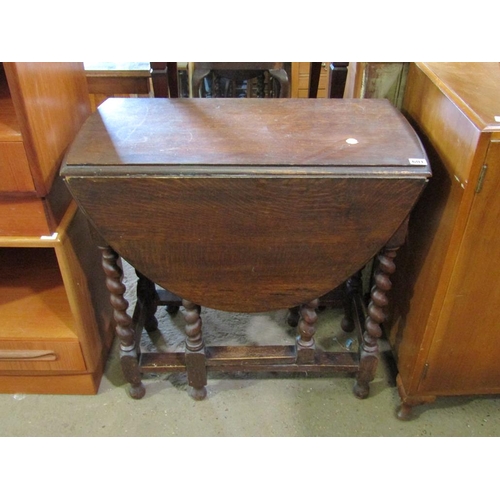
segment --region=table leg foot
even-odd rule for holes
[[[207,391],[206,387],[199,388],[191,387],[190,387],[188,391],[189,395],[195,400],[200,401],[206,398],[207,395]]]
[[[401,399],[401,404],[397,411],[396,415],[399,420],[406,421],[411,420],[414,416],[413,408],[420,405],[433,402],[436,400],[436,396],[428,395],[424,396],[408,395],[405,388],[400,374],[397,374],[396,381],[399,395]]]
[[[360,399],[365,399],[369,396],[370,390],[370,383],[374,378],[378,363],[378,352],[370,354],[363,352],[361,354],[360,367],[353,390],[356,397]]]
[[[351,333],[354,329],[354,321],[350,318],[344,316],[341,321],[341,328],[344,332],[349,333]]]
[[[187,300],[183,299],[182,303],[184,307],[185,329],[186,338],[185,353],[185,360],[188,379],[188,383],[190,387],[190,395],[196,400],[200,400],[206,397],[207,372],[206,367],[206,358],[204,345],[202,337],[202,321],[200,315],[201,307]]]
[[[366,399],[369,395],[369,384],[362,384],[357,381],[356,380],[353,390],[354,395],[359,399]]]
[[[132,386],[132,384],[129,388],[129,395],[134,399],[139,399],[143,398],[146,392],[146,390],[143,384],[141,382],[140,384],[136,386]]]
[[[144,396],[146,391],[141,379],[141,375],[139,365],[137,354],[135,350],[132,351],[120,353],[121,359],[120,358],[122,372],[126,381],[130,383],[129,392],[130,396],[135,399],[140,399]]]
[[[403,403],[399,408],[396,415],[398,419],[399,420],[403,421],[407,421],[411,420],[412,416],[412,414],[413,406],[408,404]]]

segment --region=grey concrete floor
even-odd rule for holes
[[[344,374],[312,375],[302,374],[232,374],[210,373],[207,386],[208,396],[204,401],[195,401],[188,395],[185,374],[151,375],[145,377],[146,395],[142,400],[130,399],[121,371],[117,343],[113,346],[97,396],[0,394],[0,436],[155,436],[300,437],[349,437],[478,436],[500,436],[500,396],[439,398],[435,403],[414,408],[414,420],[403,422],[397,419],[396,413],[400,402],[395,382],[394,364],[386,343],[382,342],[380,363],[368,399],[358,400],[352,393],[354,377]],[[286,310],[268,314],[242,315],[202,309],[203,329],[206,343],[280,344],[293,341],[296,331],[286,325]],[[171,317],[164,308],[158,310],[159,333],[150,337],[144,333],[141,348],[145,350],[178,347],[184,340],[182,313]],[[319,313],[316,343],[326,349],[335,349],[349,342],[340,329],[341,312],[329,309]],[[127,286],[128,312],[132,315],[135,299],[136,275],[124,260],[124,282]]]
[[[236,374],[229,375],[209,374],[208,397],[202,401],[195,401],[187,394],[185,384],[155,376],[145,377],[146,395],[142,400],[131,400],[121,375],[116,346],[111,354],[97,396],[11,394],[0,394],[0,436],[277,436],[479,436],[500,436],[500,397],[451,397],[439,399],[433,404],[415,408],[415,418],[407,422],[399,421],[395,416],[399,401],[388,353],[383,354],[376,377],[371,386],[371,396],[365,400],[357,400],[352,393],[353,378],[349,375],[325,375],[319,376],[258,374],[249,376]]]

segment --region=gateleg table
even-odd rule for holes
[[[431,174],[425,151],[407,120],[387,100],[323,99],[131,99],[110,98],[85,123],[65,158],[61,174],[100,238],[104,270],[115,313],[123,370],[133,397],[141,398],[145,391],[141,379],[142,372],[186,370],[193,397],[200,399],[206,395],[207,371],[309,371],[338,370],[356,372],[355,395],[366,398],[377,364],[379,344],[397,248],[404,243],[408,217]],[[203,343],[200,307],[239,312],[259,312],[299,306],[301,317],[295,346],[209,347]],[[145,316],[152,315],[155,283],[182,297],[186,322],[186,349],[177,353],[139,353],[136,323],[127,313],[119,256],[127,260],[143,278],[139,300]],[[357,293],[353,311],[356,318],[365,317],[359,353],[324,353],[315,344],[317,298],[346,282],[378,254],[370,305],[365,306]]]

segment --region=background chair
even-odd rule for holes
[[[275,62],[196,62],[189,63],[190,85],[190,97],[290,97],[289,63]]]

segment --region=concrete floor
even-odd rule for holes
[[[109,360],[98,394],[93,396],[0,394],[0,436],[290,436],[500,436],[500,397],[453,397],[438,399],[436,403],[416,408],[414,421],[402,422],[396,419],[395,414],[399,400],[390,364],[383,355],[369,399],[359,401],[352,394],[353,377],[344,375],[331,375],[318,377],[256,374],[249,377],[237,374],[230,376],[213,374],[209,378],[207,399],[198,403],[188,396],[185,386],[157,376],[145,378],[146,396],[141,400],[131,400],[121,376],[116,347]]]
[[[14,394],[0,394],[0,436],[254,436],[271,437],[320,436],[324,437],[377,436],[500,436],[500,396],[439,398],[435,403],[414,408],[414,420],[401,422],[395,416],[400,401],[396,387],[392,358],[386,344],[382,342],[380,364],[368,398],[360,401],[352,394],[353,376],[344,374],[312,375],[300,374],[231,374],[209,373],[208,396],[204,401],[195,401],[188,395],[185,374],[152,375],[145,377],[146,395],[142,400],[131,400],[121,373],[117,344],[112,349],[98,393],[94,396]],[[286,325],[286,311],[260,315],[242,315],[202,310],[203,328],[206,343],[242,343],[246,344],[294,342],[295,330]],[[159,331],[153,338],[143,335],[142,350],[181,345],[184,340],[182,313],[172,317],[163,309],[158,311]],[[348,340],[339,328],[341,311],[327,310],[319,314],[316,343],[326,349],[348,345]],[[136,278],[130,266],[124,261],[125,281],[131,314],[134,306]]]

